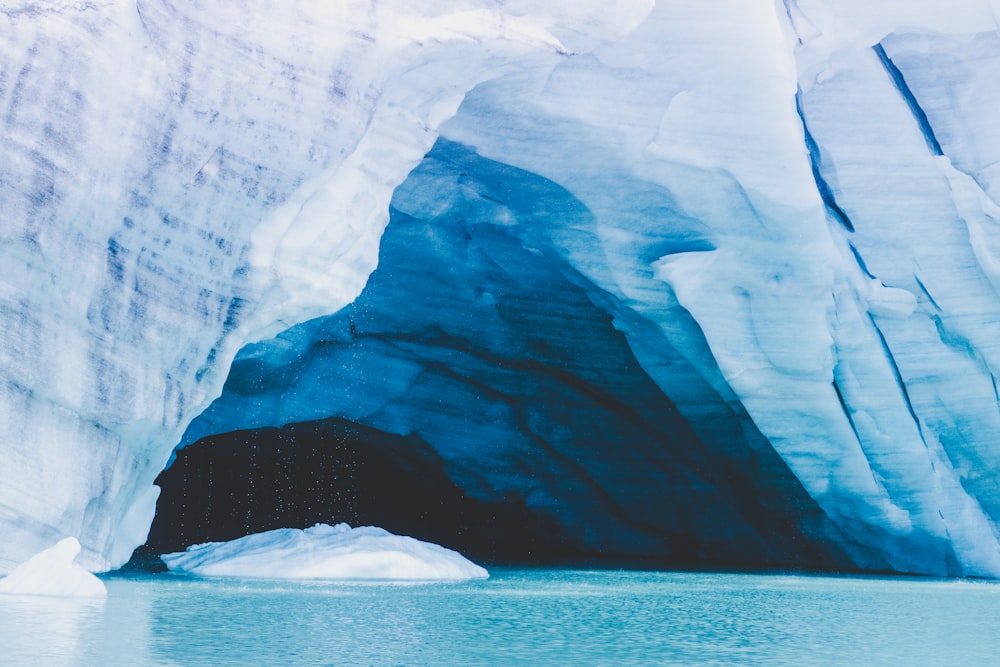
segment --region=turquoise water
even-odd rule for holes
[[[0,597],[0,666],[109,665],[522,665],[1000,665],[1000,584],[984,582],[774,575],[508,569],[493,571],[490,580],[454,584],[306,583],[242,580],[199,580],[166,575],[107,578],[108,600],[96,602],[10,596]]]

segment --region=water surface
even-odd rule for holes
[[[1000,660],[1000,587],[997,583],[924,579],[782,575],[497,569],[487,581],[439,584],[297,583],[251,580],[203,580],[165,574],[107,578],[108,600],[101,602],[0,595],[0,664],[13,666],[84,665],[441,665],[691,665],[988,665]]]

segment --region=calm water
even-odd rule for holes
[[[539,570],[495,570],[488,581],[452,584],[390,585],[201,580],[164,575],[108,579],[109,598],[101,603],[0,595],[0,666],[206,665],[598,665],[712,664],[717,665],[1000,665],[1000,584],[982,582],[804,576]]]

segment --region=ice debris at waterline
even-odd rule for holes
[[[303,579],[454,580],[488,578],[488,572],[453,550],[406,536],[395,535],[381,528],[369,526],[353,528],[344,522],[334,526],[319,524],[307,529],[279,529],[255,534],[226,542],[213,542],[191,546],[186,551],[162,555],[162,559],[171,571],[207,576],[222,576]]]
[[[102,581],[74,562],[81,550],[81,545],[75,537],[67,537],[51,547],[40,552],[15,568],[8,576],[0,580],[0,593],[11,594],[77,597],[106,597],[107,591]]]

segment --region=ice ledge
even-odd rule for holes
[[[452,580],[488,578],[487,571],[450,549],[404,536],[395,535],[383,529],[372,526],[353,528],[344,522],[334,526],[319,524],[307,529],[279,529],[251,535],[227,542],[212,542],[191,546],[186,551],[162,555],[162,559],[171,571],[206,576],[301,579]]]
[[[67,537],[51,547],[40,552],[14,569],[8,576],[0,580],[0,593],[9,594],[58,596],[65,597],[106,597],[107,591],[102,581],[74,562],[81,550],[81,545],[75,537]]]

